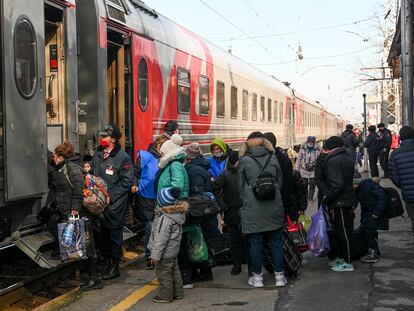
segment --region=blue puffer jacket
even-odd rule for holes
[[[391,154],[390,164],[390,175],[391,179],[395,185],[401,189],[403,198],[407,202],[414,202],[414,139],[408,139],[401,142],[401,146]]]

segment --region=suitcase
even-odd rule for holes
[[[296,245],[291,236],[288,230],[285,228],[282,235],[284,248],[284,255],[285,267],[284,269],[285,275],[294,278],[298,276],[299,269],[303,261],[303,257],[301,253],[297,250]],[[269,240],[265,240],[263,247],[263,265],[269,273],[273,273],[274,271],[272,260],[271,244]]]

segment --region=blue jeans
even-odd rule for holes
[[[258,274],[262,272],[263,246],[263,240],[266,236],[270,240],[272,252],[272,260],[274,268],[276,272],[284,272],[284,254],[282,234],[283,232],[283,228],[278,229],[273,231],[249,234],[251,268],[253,273]]]
[[[145,234],[144,238],[145,248],[145,254],[146,258],[149,258],[151,254],[149,249],[147,248],[151,234],[153,221],[146,221],[145,224]]]

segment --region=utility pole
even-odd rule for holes
[[[364,118],[364,128],[363,132],[364,136],[364,141],[366,141],[367,135],[367,108],[366,99],[366,95],[364,92],[363,96],[363,100]],[[366,147],[364,150],[364,171],[367,172],[368,172],[368,153]]]
[[[412,11],[411,0],[401,0],[401,52],[402,74],[402,97],[403,95],[402,107],[403,125],[413,126],[414,121],[413,118],[413,38]]]

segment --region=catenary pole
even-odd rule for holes
[[[403,125],[413,126],[413,69],[413,25],[411,0],[402,0],[401,5],[401,52],[402,74],[402,93],[403,99],[402,103],[403,107],[402,116]]]

